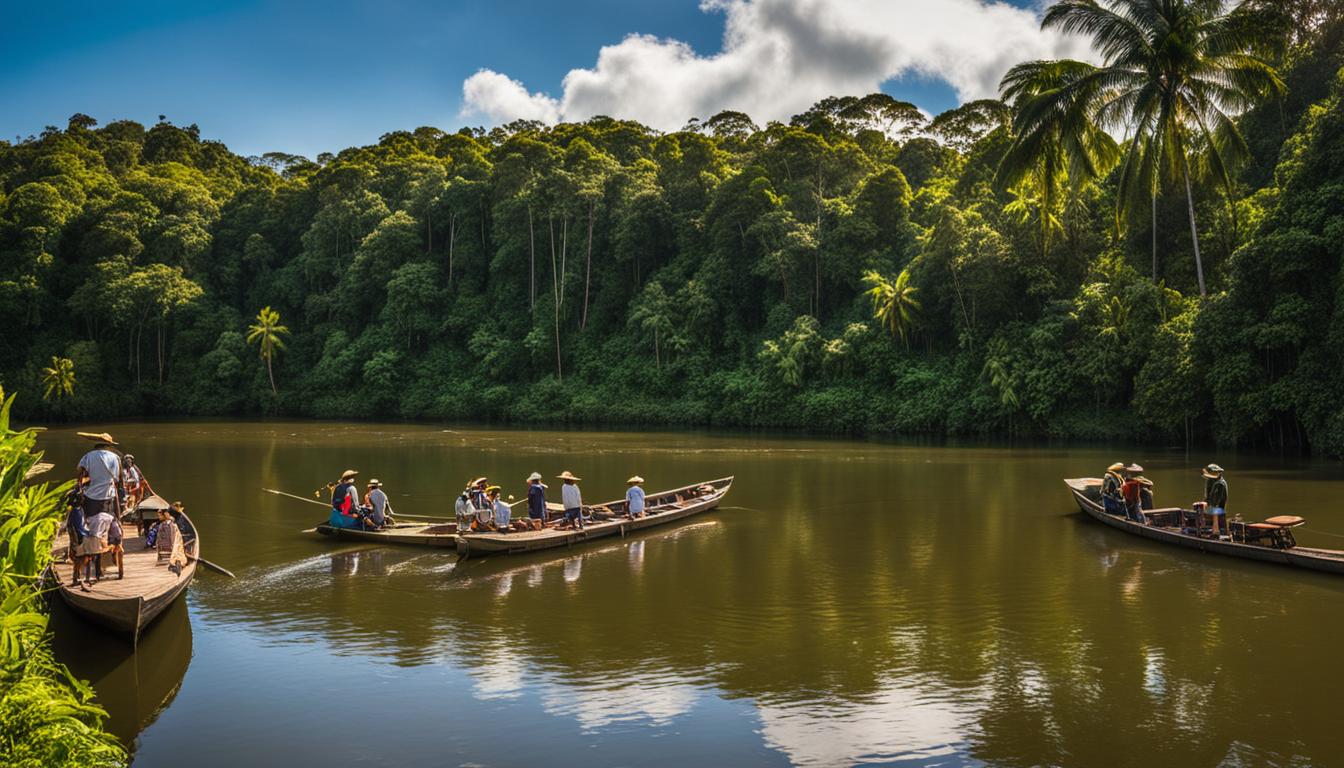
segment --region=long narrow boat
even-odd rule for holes
[[[147,549],[133,519],[123,524],[124,578],[116,579],[114,567],[104,560],[104,578],[85,591],[69,583],[70,563],[53,561],[49,576],[59,587],[58,591],[68,606],[77,613],[118,633],[129,635],[133,643],[137,643],[141,632],[188,588],[196,572],[201,543],[195,527],[185,513],[173,511],[183,538],[183,548],[187,558],[187,564],[175,573],[165,561],[160,560],[156,549]],[[137,509],[139,514],[168,506],[160,497],[152,496],[145,499]],[[53,556],[64,556],[66,549],[66,536],[61,532],[53,543]]]
[[[459,532],[455,522],[435,523],[401,522],[378,531],[336,528],[323,522],[307,532],[333,538],[391,544],[453,548],[463,557],[477,557],[495,554],[513,554],[570,546],[610,535],[623,535],[672,522],[716,508],[735,478],[726,477],[647,495],[646,516],[633,519],[625,518],[625,499],[594,505],[595,521],[580,530],[555,528],[553,524],[540,531],[498,533],[494,532],[472,533]],[[558,505],[548,505],[553,512],[560,510]]]
[[[1144,510],[1146,524],[1106,513],[1101,503],[1101,480],[1096,478],[1077,478],[1064,480],[1082,512],[1110,527],[1150,539],[1211,553],[1276,564],[1294,566],[1329,573],[1344,574],[1344,551],[1298,546],[1290,530],[1303,523],[1302,518],[1294,516],[1272,517],[1259,523],[1232,523],[1230,541],[1188,533],[1181,522],[1194,513],[1180,508]]]

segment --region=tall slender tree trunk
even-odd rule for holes
[[[593,233],[595,201],[590,199],[589,204],[587,233],[586,264],[584,298],[580,327],[582,331],[586,326],[586,320],[588,308],[591,271],[592,237]]]
[[[1158,278],[1158,265],[1157,242],[1158,223],[1157,218],[1157,193],[1154,188],[1152,196],[1152,219],[1151,223],[1152,235],[1152,279],[1155,284]]]
[[[552,263],[554,311],[554,332],[556,348],[557,376],[557,381],[563,381],[560,334],[560,314],[561,280],[557,267],[554,237],[553,217],[549,222],[551,259]]]
[[[560,301],[562,304],[565,293],[564,291],[567,274],[566,262],[567,254],[567,230],[568,218],[567,215],[562,220],[561,248],[560,255]]]
[[[273,395],[278,398],[278,390],[276,387],[273,375],[272,363],[273,355],[267,355],[266,358],[267,368],[269,381],[273,391]]]
[[[1193,193],[1190,179],[1188,158],[1183,158],[1183,172],[1187,195],[1188,210],[1197,274],[1198,285],[1201,298],[1206,297],[1206,290],[1198,237],[1193,199]]]
[[[527,206],[529,233],[530,276],[529,295],[529,303],[530,311],[535,312],[535,306],[536,289],[535,282],[535,243],[532,207],[530,203]]]
[[[450,215],[449,228],[448,263],[448,281],[450,285],[453,277],[454,260],[455,240],[456,229],[455,226],[457,214],[454,210]]]

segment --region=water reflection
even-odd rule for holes
[[[270,438],[258,427],[199,438],[184,436],[143,463],[180,461],[214,548],[209,556],[239,573],[237,582],[199,578],[192,595],[212,654],[197,661],[226,681],[225,667],[244,657],[247,686],[214,688],[231,706],[227,723],[193,717],[190,735],[204,745],[222,745],[245,733],[262,747],[342,762],[357,754],[369,764],[570,764],[611,763],[1103,765],[1138,754],[1150,765],[1328,763],[1344,749],[1333,715],[1338,683],[1333,639],[1344,627],[1344,581],[1169,549],[1098,526],[1074,513],[1059,478],[1110,462],[1097,451],[963,449],[693,436],[566,435],[563,453],[556,435],[536,432],[448,434],[412,427],[302,425],[294,437]],[[730,507],[685,525],[545,556],[458,562],[450,552],[347,546],[297,536],[313,520],[305,506],[262,496],[247,510],[210,508],[214,478],[193,468],[213,462],[224,477],[257,474],[276,485],[305,488],[340,466],[373,467],[397,479],[392,502],[408,514],[441,514],[443,472],[520,478],[562,460],[583,469],[589,498],[617,497],[624,477],[655,468],[669,485],[736,472]],[[1329,474],[1313,466],[1291,473],[1264,467],[1264,477],[1238,485],[1239,505],[1322,509],[1320,528],[1344,531],[1344,512],[1323,503],[1344,489],[1341,477],[1294,484],[1291,477]],[[397,709],[396,725],[370,734],[331,729],[311,700],[319,694]],[[1194,497],[1201,487],[1182,456],[1144,462],[1168,498]],[[282,733],[247,698],[274,699],[288,719]],[[167,744],[173,734],[161,723],[151,734]],[[259,454],[275,466],[248,469]],[[200,765],[222,764],[207,748]]]
[[[181,600],[165,610],[141,636],[137,648],[74,615],[59,601],[54,601],[51,622],[55,655],[78,677],[92,682],[98,692],[99,702],[110,713],[106,728],[128,746],[133,745],[137,735],[152,724],[173,701],[179,690],[192,658],[192,633],[186,605]]]

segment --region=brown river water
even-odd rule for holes
[[[1253,518],[1291,512],[1308,518],[1300,544],[1344,549],[1344,468],[1329,462],[1232,453],[926,445],[705,433],[578,432],[327,423],[158,423],[109,426],[164,497],[183,500],[202,537],[204,556],[238,574],[234,581],[200,569],[187,598],[147,630],[138,651],[59,609],[54,621],[60,657],[93,682],[115,732],[134,748],[136,766],[343,765],[391,766],[822,765],[1167,766],[1344,765],[1341,713],[1344,578],[1174,549],[1109,529],[1079,514],[1061,479],[1099,474],[1112,460],[1139,460],[1156,483],[1158,506],[1187,505],[1203,492],[1197,467],[1216,460],[1229,470],[1230,512]],[[320,507],[262,492],[269,487],[306,496],[348,467],[384,481],[394,508],[406,514],[446,515],[465,480],[483,474],[522,499],[527,473],[574,471],[589,503],[621,497],[629,474],[643,475],[651,491],[729,475],[738,478],[720,510],[638,536],[539,554],[456,563],[455,553],[335,542],[301,534],[326,516]],[[42,437],[47,454],[65,474],[86,447],[68,428]]]

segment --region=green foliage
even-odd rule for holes
[[[48,563],[61,512],[60,499],[71,484],[26,483],[26,476],[42,456],[34,450],[36,430],[11,430],[10,413],[15,398],[0,391],[0,733],[0,764],[28,768],[127,765],[127,757],[117,740],[100,729],[105,713],[93,701],[93,692],[87,683],[74,679],[53,657],[46,633],[47,621],[38,580]]]
[[[885,95],[825,98],[785,125],[726,111],[666,135],[611,117],[551,126],[526,121],[450,134],[424,126],[314,160],[278,153],[242,159],[189,126],[94,123],[77,114],[67,129],[0,148],[0,294],[14,320],[0,328],[0,376],[44,417],[225,414],[810,428],[858,432],[1011,433],[1309,446],[1344,454],[1344,422],[1334,381],[1344,356],[1339,243],[1344,237],[1338,70],[1344,59],[1340,21],[1308,3],[1287,14],[1294,23],[1245,32],[1268,4],[1127,3],[1143,16],[1111,24],[1113,4],[1068,1],[1054,5],[1046,20],[1107,42],[1100,65],[1041,61],[1013,71],[1001,101],[972,101],[931,120]],[[1144,47],[1162,13],[1207,23],[1171,31],[1186,79],[1167,88],[1173,111],[1147,114],[1153,90]],[[44,372],[53,356],[71,360],[80,377],[73,394],[43,404]],[[1290,86],[1286,99],[1241,114],[1277,83]],[[1196,268],[1189,217],[1204,227],[1202,260]],[[1174,159],[1192,160],[1189,194]],[[1253,161],[1238,175],[1238,135]],[[283,398],[273,367],[283,349]]]

